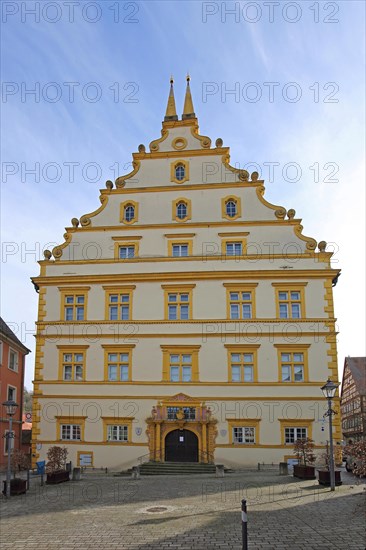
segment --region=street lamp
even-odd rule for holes
[[[11,471],[11,439],[15,437],[12,430],[12,426],[13,416],[15,415],[18,405],[14,400],[9,400],[3,403],[3,405],[6,409],[6,413],[9,417],[9,428],[8,432],[5,436],[7,440],[7,448],[8,456],[7,463],[6,486],[6,497],[10,499],[10,493]]]
[[[329,459],[330,481],[330,490],[333,491],[335,490],[335,470],[334,463],[333,444],[332,421],[332,415],[337,413],[332,408],[332,399],[334,398],[339,385],[339,383],[334,383],[329,377],[325,385],[321,387],[324,396],[328,401],[328,410],[324,416],[329,416],[329,427],[330,455]]]

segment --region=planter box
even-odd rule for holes
[[[17,478],[15,479],[11,479],[10,484],[10,495],[12,496],[26,493],[27,489],[27,481],[22,479]],[[3,494],[6,495],[7,483],[6,479],[3,482]]]
[[[294,465],[293,470],[293,476],[302,479],[316,479],[315,471],[315,467],[313,466]]]
[[[46,484],[56,484],[64,482],[69,481],[69,474],[71,474],[67,471],[57,471],[59,472],[47,473]]]
[[[330,486],[330,472],[327,470],[318,470],[318,480],[319,484],[323,485]],[[341,476],[341,471],[337,470],[335,472],[335,485],[338,486],[342,485]]]

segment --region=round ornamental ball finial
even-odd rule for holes
[[[145,145],[144,144],[140,144],[138,147],[138,152],[141,153],[145,153],[146,151]]]
[[[289,220],[293,219],[296,214],[296,211],[293,209],[289,209],[287,213],[288,218]]]
[[[77,228],[79,225],[79,220],[76,218],[72,218],[71,221],[72,226],[75,228]]]
[[[217,138],[215,144],[217,148],[221,148],[223,146],[223,142],[222,138]]]
[[[106,184],[106,188],[110,190],[113,188],[113,182],[111,180],[107,180],[105,186]]]
[[[258,172],[254,171],[251,175],[251,181],[257,181],[259,176]]]
[[[45,259],[47,260],[51,260],[50,259],[52,256],[52,254],[50,250],[44,250],[43,254]]]
[[[170,81],[171,86],[174,82],[173,74],[172,76],[171,74]]]
[[[320,252],[325,252],[327,244],[326,241],[322,241],[318,243],[318,248]]]

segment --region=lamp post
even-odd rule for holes
[[[328,410],[324,416],[329,416],[329,450],[330,454],[329,459],[330,481],[330,490],[333,491],[335,490],[335,476],[334,455],[333,450],[332,415],[337,413],[332,409],[332,399],[334,398],[339,385],[339,383],[334,383],[329,377],[325,385],[321,387],[323,393],[328,402]]]
[[[7,462],[6,487],[6,497],[10,499],[10,493],[11,471],[11,440],[14,436],[12,430],[12,426],[13,416],[15,415],[18,405],[15,401],[9,400],[3,403],[3,405],[6,409],[6,413],[9,417],[9,428],[8,432],[5,436],[7,440],[7,451],[8,455]]]

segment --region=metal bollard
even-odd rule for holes
[[[242,513],[242,550],[248,550],[248,542],[247,521],[247,510],[246,501],[244,498],[242,501],[242,509],[241,507]]]

